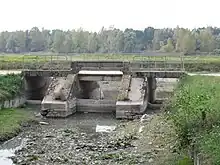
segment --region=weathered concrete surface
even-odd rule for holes
[[[128,95],[129,89],[130,91],[131,76],[132,75],[123,75],[121,82],[121,84],[119,88],[119,92],[118,96],[117,101],[122,101],[129,100]]]
[[[82,70],[78,72],[78,77],[80,81],[121,81],[121,80],[123,73],[124,72],[118,71],[94,71],[86,70]]]
[[[16,108],[22,105],[26,102],[26,98],[22,96],[18,96],[18,97],[13,98],[15,99],[6,100],[0,103],[0,109],[9,108]]]
[[[116,106],[116,101],[114,100],[102,100],[86,99],[77,99],[77,112],[97,112],[106,113],[115,112]]]
[[[131,78],[130,82],[129,89],[127,92],[127,100],[120,100],[118,99],[116,103],[116,118],[133,118],[133,116],[139,115],[143,113],[146,110],[147,106],[147,97],[146,91],[147,93],[145,79],[139,78]],[[122,85],[123,87],[123,82]],[[119,93],[120,95],[120,90]]]
[[[147,77],[148,87],[148,102],[153,104],[154,102],[155,104],[156,98],[156,93],[157,83],[156,78],[149,77],[148,79]]]
[[[72,70],[77,72],[81,70],[106,70],[109,71],[107,70],[115,71],[113,70],[119,71],[123,71],[123,72],[127,70],[129,70],[129,62],[117,61],[74,61],[76,62],[72,62],[71,66]]]
[[[79,98],[88,99],[104,99],[104,95],[102,90],[100,88],[100,84],[99,86],[98,82],[94,81],[80,81],[80,87],[82,90],[82,96]]]
[[[81,87],[77,87],[79,86],[77,75],[69,75],[66,77],[54,78],[51,83],[48,89],[47,93],[44,98],[41,104],[41,112],[42,114],[47,116],[48,117],[66,117],[76,112],[76,95],[72,94],[74,93],[73,90],[75,91],[75,94],[77,94],[79,89]]]
[[[75,76],[77,75],[70,75],[72,74],[68,75],[65,79],[61,79],[58,86],[55,87],[54,91],[54,95],[56,100],[66,101],[68,98],[70,94],[71,90],[71,88],[75,79]]]
[[[154,69],[150,70],[144,69],[143,70],[137,69],[133,69],[132,72],[132,77],[138,77],[136,78],[140,77],[144,78],[145,77],[163,78],[179,78],[185,75],[187,74],[183,71],[166,71],[160,70],[162,71],[152,70]]]
[[[22,73],[24,76],[36,76],[51,77],[66,77],[68,75],[74,73],[70,70],[23,70]]]
[[[169,71],[170,70],[164,71],[165,70],[144,69],[146,68],[140,69],[142,68],[132,69],[132,68],[123,71],[124,74],[132,74],[133,77],[140,78],[146,77],[165,78],[179,78],[187,74],[186,73],[185,71],[177,71],[173,70]],[[22,71],[22,74],[25,76],[35,76],[54,77],[64,77],[68,75],[69,74],[77,74],[79,70],[78,71],[76,70],[29,70],[27,71]],[[97,81],[99,80],[103,80],[104,81],[108,79],[113,79],[113,75],[112,77],[108,76],[104,77],[99,75],[95,76]],[[105,68],[106,71],[114,70],[118,71],[120,69],[114,68],[116,69],[110,68]],[[98,69],[100,68],[95,68],[91,69],[90,67],[90,69],[94,71]],[[115,76],[117,80],[119,79],[119,76]],[[90,70],[89,69],[89,68],[83,68],[84,69]],[[103,69],[101,68],[100,70],[105,70]]]

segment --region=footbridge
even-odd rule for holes
[[[78,111],[97,112],[116,112],[116,118],[130,118],[136,115],[143,114],[146,110],[149,103],[154,104],[156,100],[155,92],[157,87],[156,82],[156,78],[179,78],[185,75],[184,66],[182,62],[147,61],[143,62],[113,61],[71,61],[69,69],[25,69],[21,72],[24,75],[26,87],[26,95],[28,99],[36,99],[41,100],[41,114],[48,117],[66,117]],[[100,85],[102,81],[106,82],[117,81],[119,85],[116,90],[115,98],[106,98],[107,93],[103,92]]]

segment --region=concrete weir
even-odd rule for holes
[[[81,112],[116,112],[116,118],[132,118],[133,116],[140,115],[144,113],[149,103],[155,103],[156,78],[148,77],[147,79],[144,77],[139,78],[135,76],[134,78],[131,74],[124,74],[120,71],[93,71],[83,70],[75,74],[69,74],[65,77],[55,77],[51,78],[40,76],[26,76],[26,87],[29,94],[33,100],[42,98],[41,105],[41,115],[49,117],[66,117],[75,113],[76,111]],[[113,81],[118,81],[120,84],[118,89],[117,87],[117,98],[113,99],[106,98],[100,86],[97,82],[104,81],[110,82]],[[33,92],[34,85],[35,87],[36,93]],[[37,95],[39,97],[33,97],[33,95]]]
[[[85,112],[116,112],[116,118],[133,118],[133,116],[140,115],[144,113],[148,106],[154,104],[156,101],[156,91],[157,85],[156,78],[179,78],[185,75],[185,71],[173,70],[166,70],[162,71],[158,70],[153,70],[148,68],[148,63],[146,68],[145,63],[133,63],[118,61],[76,61],[71,63],[71,68],[68,70],[28,70],[22,72],[25,78],[26,96],[28,100],[41,100],[41,114],[48,117],[66,117],[78,111]],[[101,87],[99,82],[103,81],[109,82],[117,82],[120,84],[113,91],[109,92],[111,90],[103,91],[103,89],[109,88],[112,86]]]

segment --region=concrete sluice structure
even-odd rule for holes
[[[27,99],[34,100],[41,100],[41,115],[48,117],[66,117],[75,113],[76,112],[113,112],[116,114],[116,118],[132,118],[135,116],[144,114],[149,104],[154,104],[156,101],[156,78],[160,77],[165,78],[169,77],[174,78],[172,77],[178,78],[183,72],[164,72],[136,70],[135,72],[130,72],[127,64],[121,63],[111,63],[103,64],[89,63],[90,67],[85,67],[81,61],[79,66],[76,62],[72,67],[72,70],[66,71],[31,71],[23,72],[25,79]],[[98,70],[96,65],[99,65]]]

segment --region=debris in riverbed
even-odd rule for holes
[[[39,124],[44,125],[49,125],[49,123],[41,121],[40,120]]]
[[[103,126],[97,125],[96,128],[96,132],[111,132],[115,130],[116,128],[116,126]]]
[[[152,118],[152,116],[147,114],[146,114],[142,115],[142,117],[140,119],[141,123],[145,122],[149,122]]]

